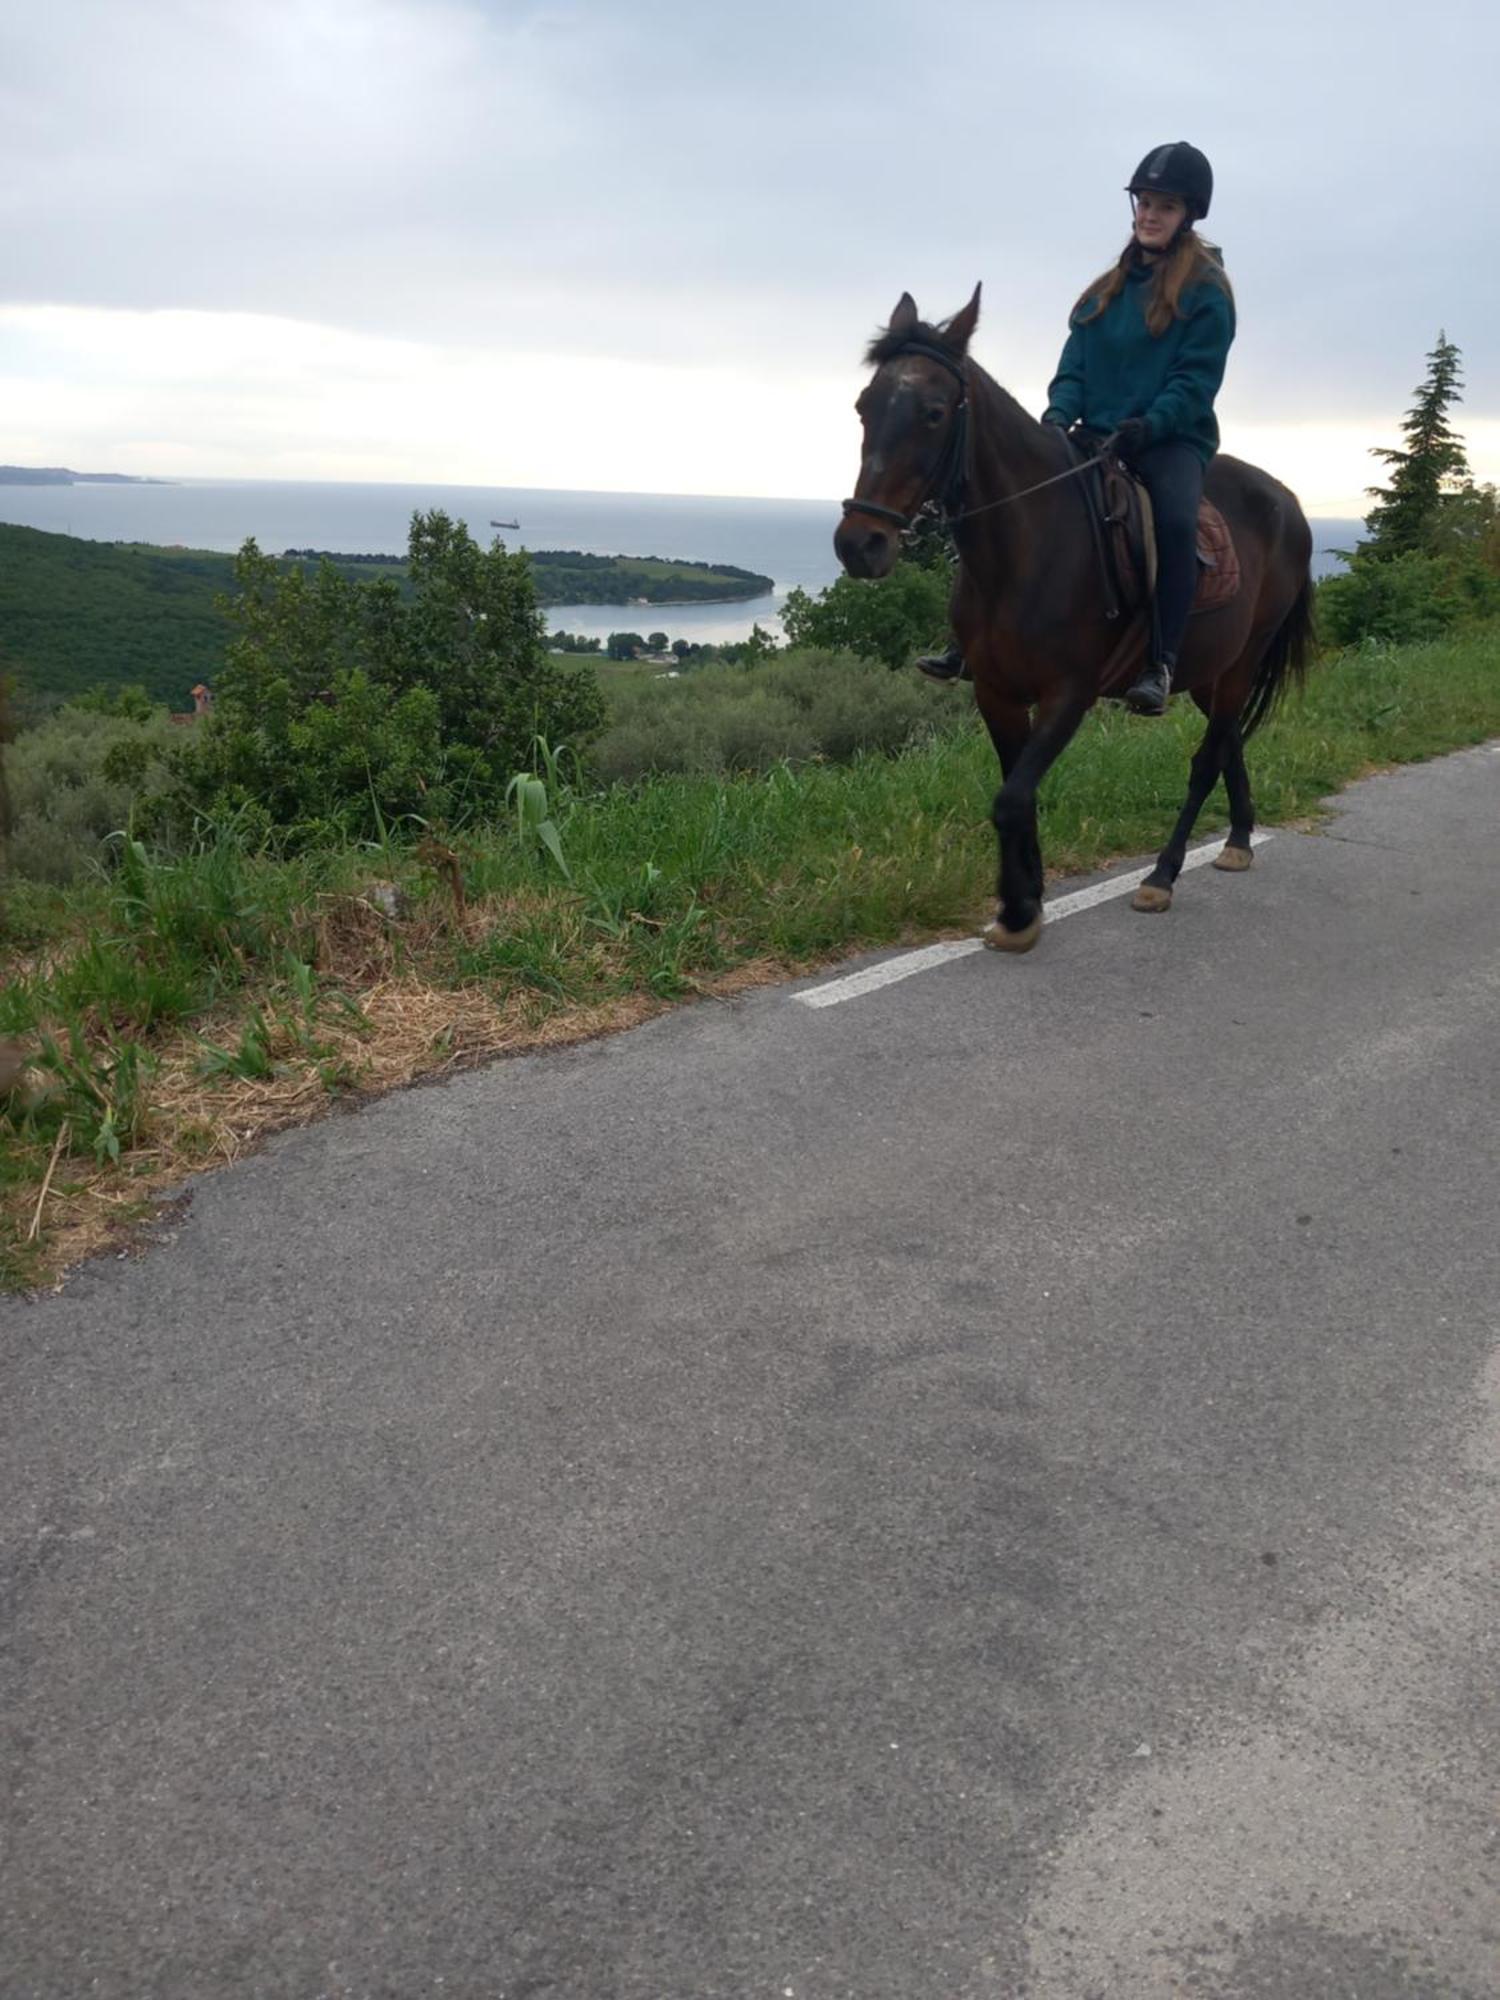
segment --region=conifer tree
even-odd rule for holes
[[[1445,502],[1472,493],[1472,479],[1463,442],[1450,426],[1447,413],[1462,397],[1461,351],[1440,331],[1437,345],[1427,357],[1428,371],[1402,424],[1406,448],[1372,448],[1372,454],[1391,468],[1390,484],[1366,489],[1375,502],[1367,521],[1369,533],[1359,553],[1382,560],[1413,552],[1436,552],[1443,540]]]

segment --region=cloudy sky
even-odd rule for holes
[[[1500,9],[1495,0],[1229,1],[1215,8],[1133,10],[1111,0],[775,0],[730,10],[693,0],[0,0],[0,459],[142,473],[444,481],[653,491],[832,496],[852,479],[859,347],[906,287],[935,318],[985,283],[979,358],[1038,410],[1077,288],[1117,252],[1129,223],[1122,183],[1145,150],[1184,135],[1210,152],[1219,182],[1209,233],[1224,245],[1241,324],[1220,409],[1227,447],[1272,467],[1320,514],[1354,514],[1441,327],[1463,348],[1469,391],[1460,417],[1477,474],[1500,480],[1500,229],[1496,217]]]

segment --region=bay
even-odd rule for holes
[[[508,546],[731,563],[775,578],[775,592],[756,599],[716,605],[559,605],[545,608],[546,628],[602,637],[615,630],[665,631],[670,639],[726,643],[746,637],[755,623],[779,635],[781,605],[792,586],[819,591],[840,574],[831,541],[839,518],[839,502],[417,484],[190,479],[163,485],[0,487],[0,520],[85,538],[233,551],[250,535],[269,553],[310,546],[347,553],[404,554],[412,513],[441,508],[485,544],[497,536]],[[1351,548],[1363,530],[1358,520],[1314,520],[1315,574],[1340,567],[1333,551]],[[494,521],[519,523],[517,529],[496,529]]]

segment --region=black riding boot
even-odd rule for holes
[[[1147,716],[1160,716],[1166,713],[1176,661],[1171,654],[1163,654],[1158,661],[1147,666],[1138,678],[1126,691],[1123,698],[1126,705],[1134,713]]]
[[[925,655],[917,658],[914,664],[926,677],[940,683],[950,683],[972,679],[959,647],[955,645],[949,647],[944,653]]]

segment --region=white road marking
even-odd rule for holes
[[[941,943],[908,952],[792,996],[804,1006],[821,1009],[853,999],[986,948],[979,937]],[[1147,865],[1045,903],[1046,925],[1132,892],[1152,871]],[[1222,847],[1222,839],[1215,839],[1188,851],[1182,872],[1209,863]],[[1252,846],[1260,847],[1274,836],[1267,830],[1252,833]]]

